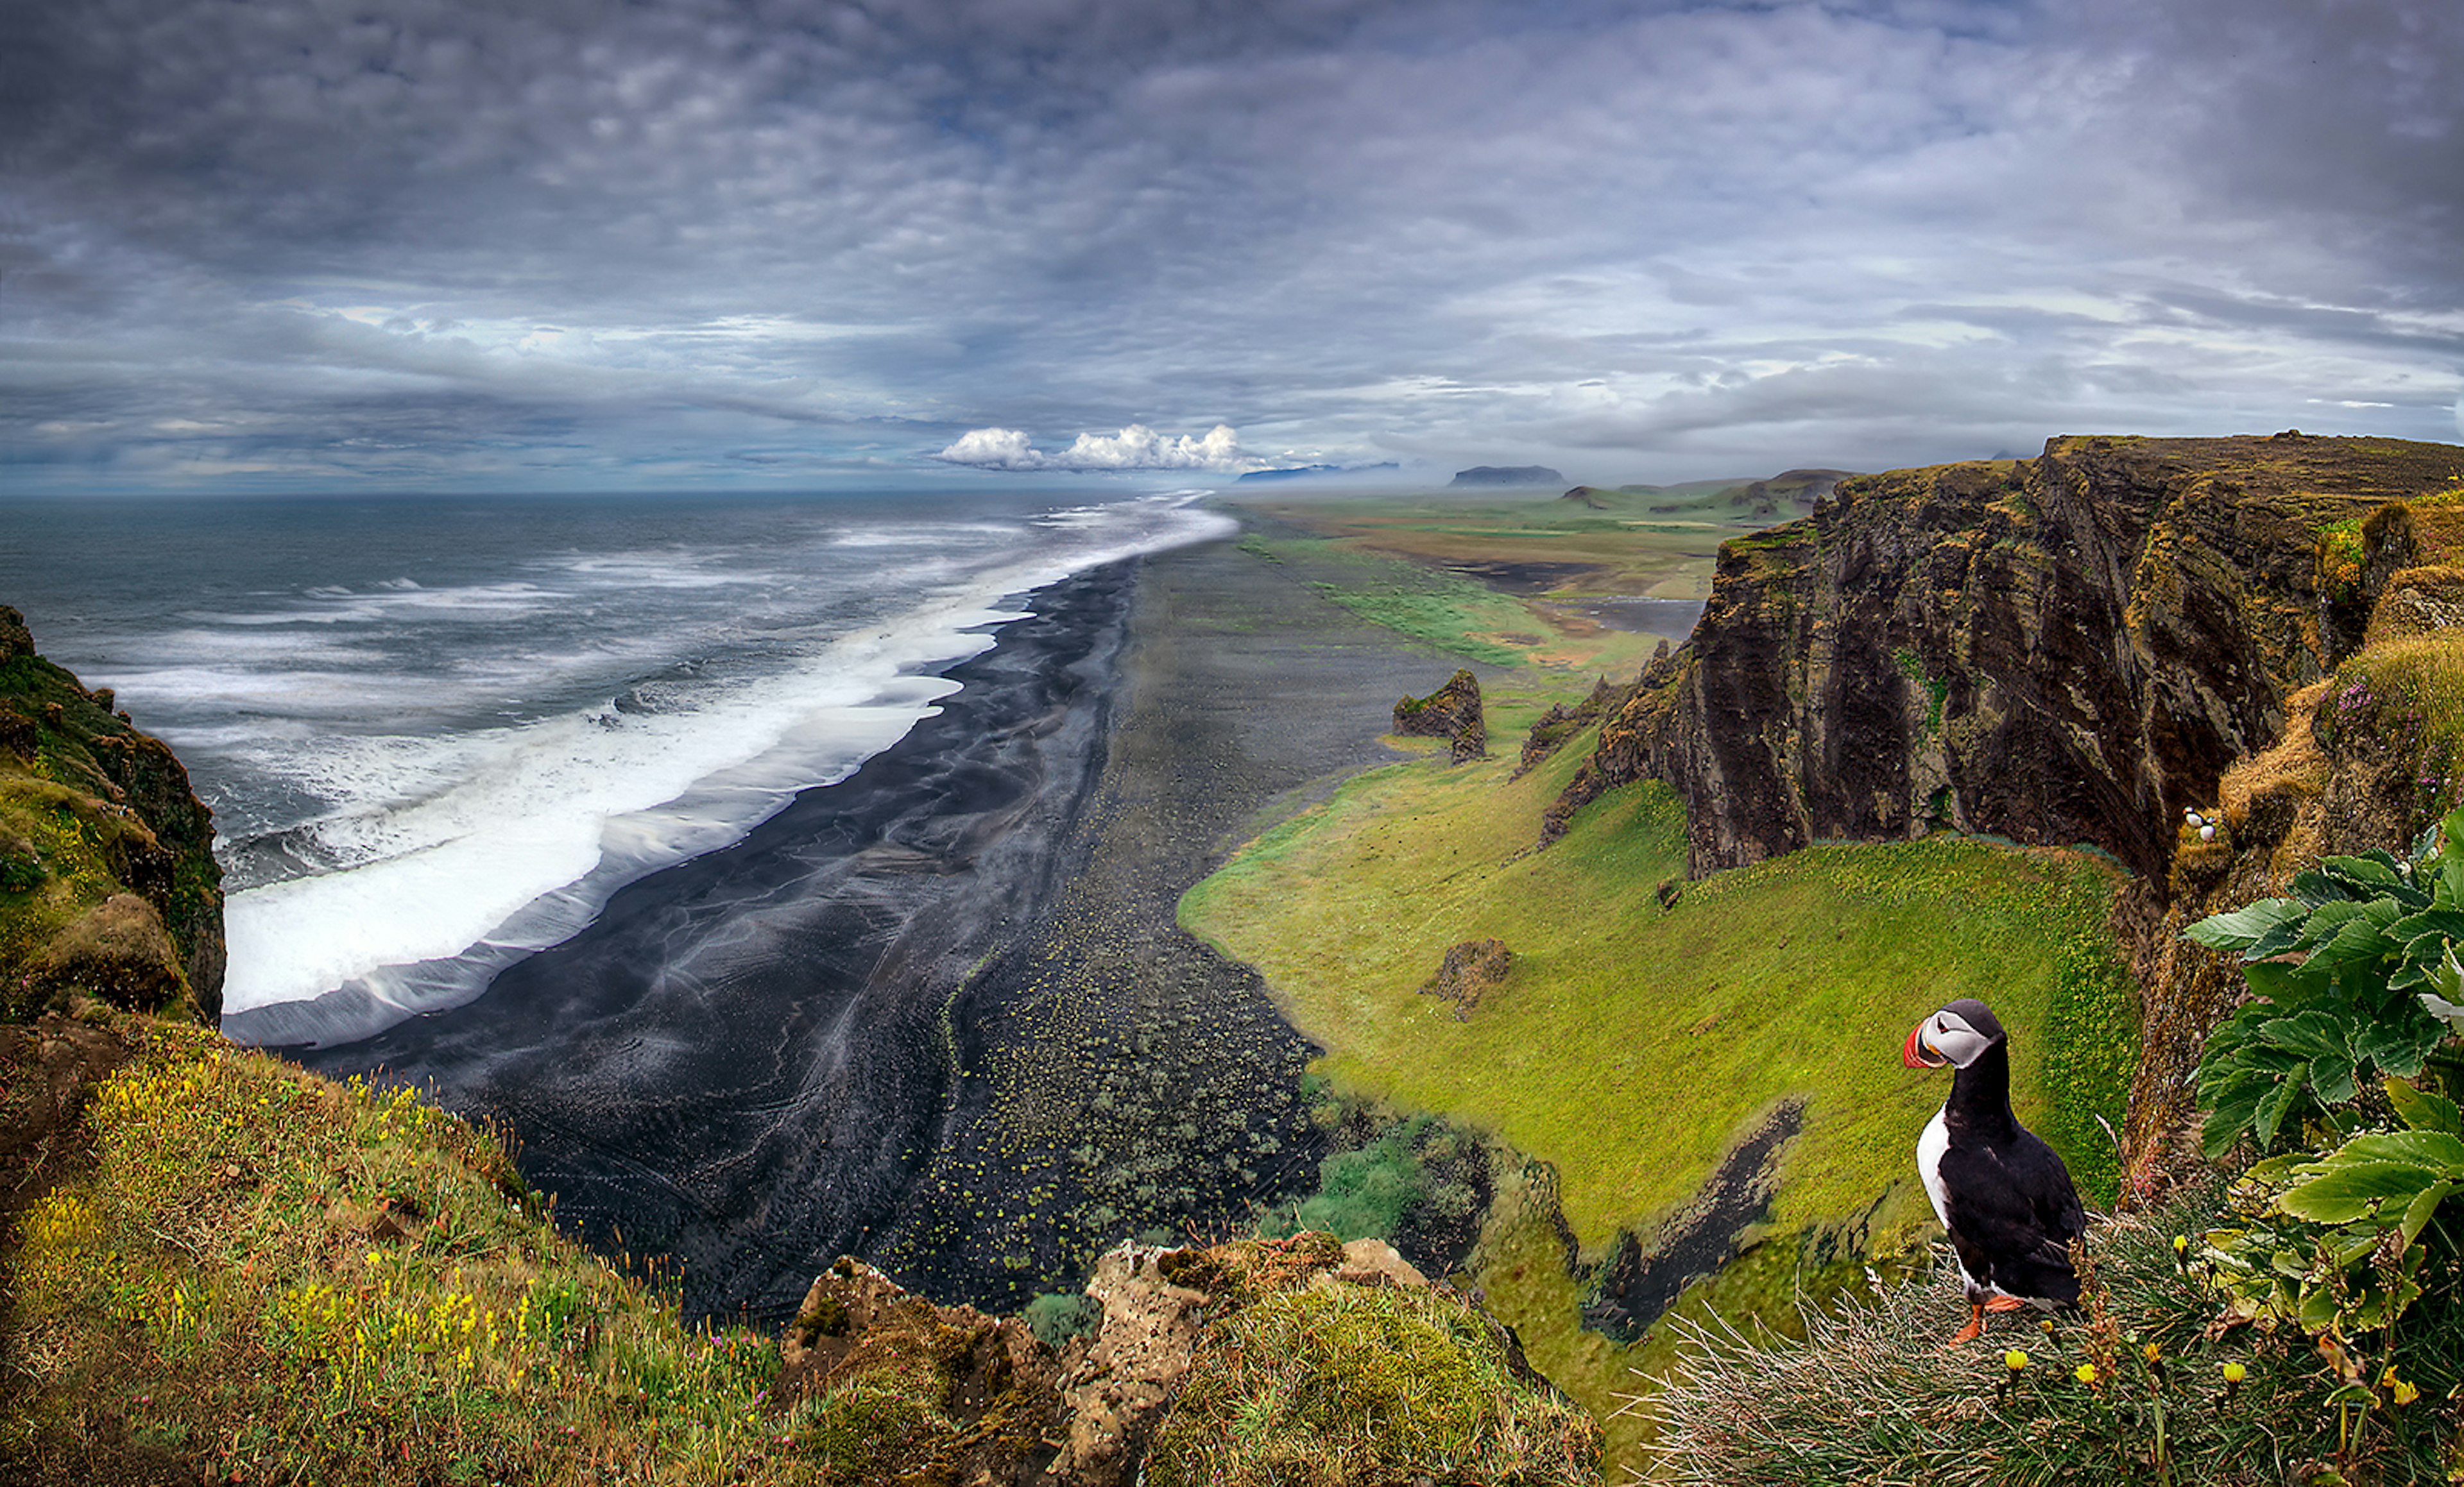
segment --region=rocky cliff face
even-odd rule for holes
[[[1667,780],[1687,801],[1692,875],[1748,864],[1823,839],[1905,840],[1947,828],[2108,850],[2136,875],[2116,921],[2131,943],[2147,1004],[2129,1145],[2141,1175],[2157,1168],[2189,1107],[2188,1075],[2235,980],[2206,952],[2178,942],[2181,925],[2279,886],[2316,852],[2398,844],[2431,819],[2455,773],[2410,637],[2464,619],[2464,572],[2445,565],[2464,542],[2464,508],[2447,499],[2464,474],[2464,448],[2384,440],[2285,435],[2221,439],[2055,438],[2036,460],[1977,462],[1846,479],[1809,517],[1724,545],[1710,603],[1687,646],[1648,672],[1548,818],[1549,836],[1604,789],[1646,776]],[[2382,664],[2408,677],[2328,697],[2330,672]],[[2182,830],[2184,809],[2223,807],[2216,842]]]
[[[1809,517],[1723,545],[1713,596],[1692,640],[1659,684],[1641,689],[1605,727],[1595,754],[1551,815],[1552,835],[1582,803],[1620,782],[1658,776],[1687,798],[1693,874],[1751,863],[1822,838],[1897,841],[1947,827],[2047,843],[2095,843],[2157,883],[2165,880],[2182,807],[2211,803],[2225,767],[2281,735],[2289,700],[2359,644],[2369,608],[2368,573],[2339,575],[2335,537],[2391,500],[2441,489],[2464,471],[2464,451],[2443,446],[2286,435],[2269,439],[2057,438],[2037,460],[1963,464],[1847,479]]]
[[[89,690],[67,671],[41,659],[18,611],[0,605],[0,1003],[16,1018],[87,995],[147,1012],[184,1005],[209,1023],[219,1012],[225,959],[219,866],[213,860],[211,813],[193,796],[185,770],[164,743],[136,730],[108,689]]]
[[[1461,763],[1486,755],[1486,728],[1478,678],[1469,669],[1458,669],[1442,687],[1425,698],[1403,697],[1394,706],[1393,730],[1399,735],[1445,738],[1449,743],[1452,762]]]

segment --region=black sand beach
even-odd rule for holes
[[[298,1055],[324,1073],[370,1073],[432,1089],[448,1107],[498,1119],[517,1139],[522,1170],[591,1241],[681,1263],[688,1311],[783,1316],[818,1268],[840,1252],[862,1255],[938,1299],[1009,1306],[1066,1282],[1104,1245],[1140,1231],[1214,1233],[1246,1222],[1252,1204],[1310,1187],[1321,1148],[1298,1089],[1309,1048],[1275,1014],[1261,983],[1176,927],[1175,904],[1273,803],[1387,756],[1380,742],[1395,696],[1432,686],[1453,663],[1356,620],[1267,561],[1221,541],[1087,573],[1034,595],[993,649],[950,670],[964,689],[847,780],[807,793],[739,843],[630,885],[583,934],[508,969],[479,1000],[360,1042]]]

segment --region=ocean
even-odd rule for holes
[[[228,1029],[242,1038],[328,1047],[473,1000],[502,970],[586,927],[619,887],[737,841],[806,789],[843,779],[926,717],[959,685],[943,673],[989,647],[1029,592],[1116,559],[1227,534],[1233,524],[1184,492],[1057,499],[1015,492],[884,496],[341,497],[27,500],[0,503],[0,599],[24,610],[41,649],[173,745],[216,816],[229,901]]]

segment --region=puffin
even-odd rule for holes
[[[2085,1232],[2085,1214],[2065,1165],[2044,1142],[2018,1124],[2011,1108],[2007,1033],[1983,1002],[1964,997],[1926,1017],[1910,1032],[1903,1047],[1903,1064],[1913,1069],[1955,1068],[1947,1100],[1924,1129],[1916,1148],[1920,1176],[1937,1216],[1949,1235],[1971,1314],[1952,1342],[1955,1346],[1982,1336],[1985,1313],[2075,1307],[2080,1291],[2067,1246]]]

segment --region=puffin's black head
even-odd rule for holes
[[[2000,1022],[1983,1002],[1962,997],[1922,1020],[1911,1032],[1903,1047],[1903,1063],[1910,1068],[1938,1068],[1947,1064],[1964,1068],[2006,1036]]]

